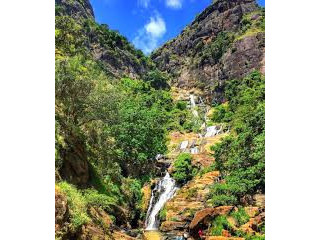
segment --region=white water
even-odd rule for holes
[[[190,149],[191,154],[198,154],[199,152],[199,151],[198,147],[194,147]]]
[[[196,107],[195,99],[194,95],[191,94],[190,97],[190,105],[192,112],[195,117],[199,117],[198,111],[194,108]]]
[[[152,195],[150,200],[149,207],[147,214],[146,225],[146,230],[156,230],[158,227],[159,221],[157,221],[157,216],[160,211],[168,200],[172,198],[178,188],[176,187],[175,180],[171,178],[168,172],[167,171],[165,177],[160,180],[157,184],[155,188],[152,192]],[[154,205],[153,203],[155,196],[155,194],[160,194],[157,202]]]
[[[207,127],[205,137],[210,137],[215,136],[218,132],[218,130],[216,126],[209,126],[211,127]]]
[[[182,150],[186,149],[188,145],[188,141],[186,141],[188,140],[181,142],[180,146],[180,150]]]

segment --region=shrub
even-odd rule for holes
[[[250,218],[243,207],[242,207],[237,210],[239,211],[233,211],[230,215],[237,221],[237,225],[240,226],[244,224],[249,221]]]
[[[264,101],[265,92],[264,77],[261,73],[254,71],[243,79],[228,81],[226,85],[226,95],[229,102],[229,109],[232,114],[230,124],[233,130],[231,135],[223,139],[223,141],[213,146],[215,160],[217,168],[225,179],[225,184],[215,184],[212,189],[212,201],[214,205],[235,204],[239,204],[242,197],[260,192],[264,193],[265,151],[265,127],[264,122],[265,116]]]
[[[110,208],[111,203],[112,205],[116,204],[116,202],[115,198],[107,196],[108,195],[103,194],[99,194],[98,191],[97,191],[93,189],[88,189],[84,190],[84,197],[89,207],[90,206],[100,207],[103,209],[108,211],[112,210]]]
[[[70,227],[72,231],[76,231],[78,229],[84,224],[89,222],[90,220],[89,216],[87,214],[87,203],[86,199],[81,193],[81,192],[76,189],[77,188],[72,185],[65,182],[61,182],[57,184],[57,185],[66,196],[67,198],[70,215]]]
[[[160,221],[165,221],[166,220],[167,210],[165,206],[163,209],[162,208],[159,214],[159,217]]]
[[[216,236],[221,236],[222,234],[222,230],[230,230],[232,229],[230,224],[227,219],[226,216],[222,215],[223,216],[218,216],[213,220],[212,225],[211,231],[211,235]]]
[[[181,153],[178,157],[176,161],[174,163],[174,170],[173,177],[178,183],[183,184],[192,179],[192,169],[191,160],[192,158],[190,154],[188,153]]]
[[[187,102],[183,101],[178,101],[176,104],[176,108],[183,111],[184,110],[186,110],[187,106]]]
[[[222,104],[218,106],[217,106],[214,111],[211,119],[214,122],[230,122],[231,120],[232,114],[229,109],[228,106],[229,105]]]

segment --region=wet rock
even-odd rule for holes
[[[143,212],[147,212],[152,193],[151,186],[150,184],[146,184],[142,189],[143,196],[142,203],[142,210]]]

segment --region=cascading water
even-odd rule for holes
[[[199,117],[198,111],[194,108],[196,107],[195,99],[194,95],[191,94],[190,97],[190,105],[192,112],[195,117]]]
[[[146,223],[146,230],[155,230],[157,229],[159,225],[159,221],[157,218],[157,216],[160,211],[168,200],[172,198],[178,188],[176,187],[175,180],[171,178],[168,172],[166,172],[166,174],[157,184],[155,188],[152,192],[152,195],[150,200],[149,207],[147,214]],[[159,196],[158,198],[156,197]]]

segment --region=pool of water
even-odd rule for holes
[[[143,235],[143,240],[161,240],[161,233],[158,231],[145,231]]]

